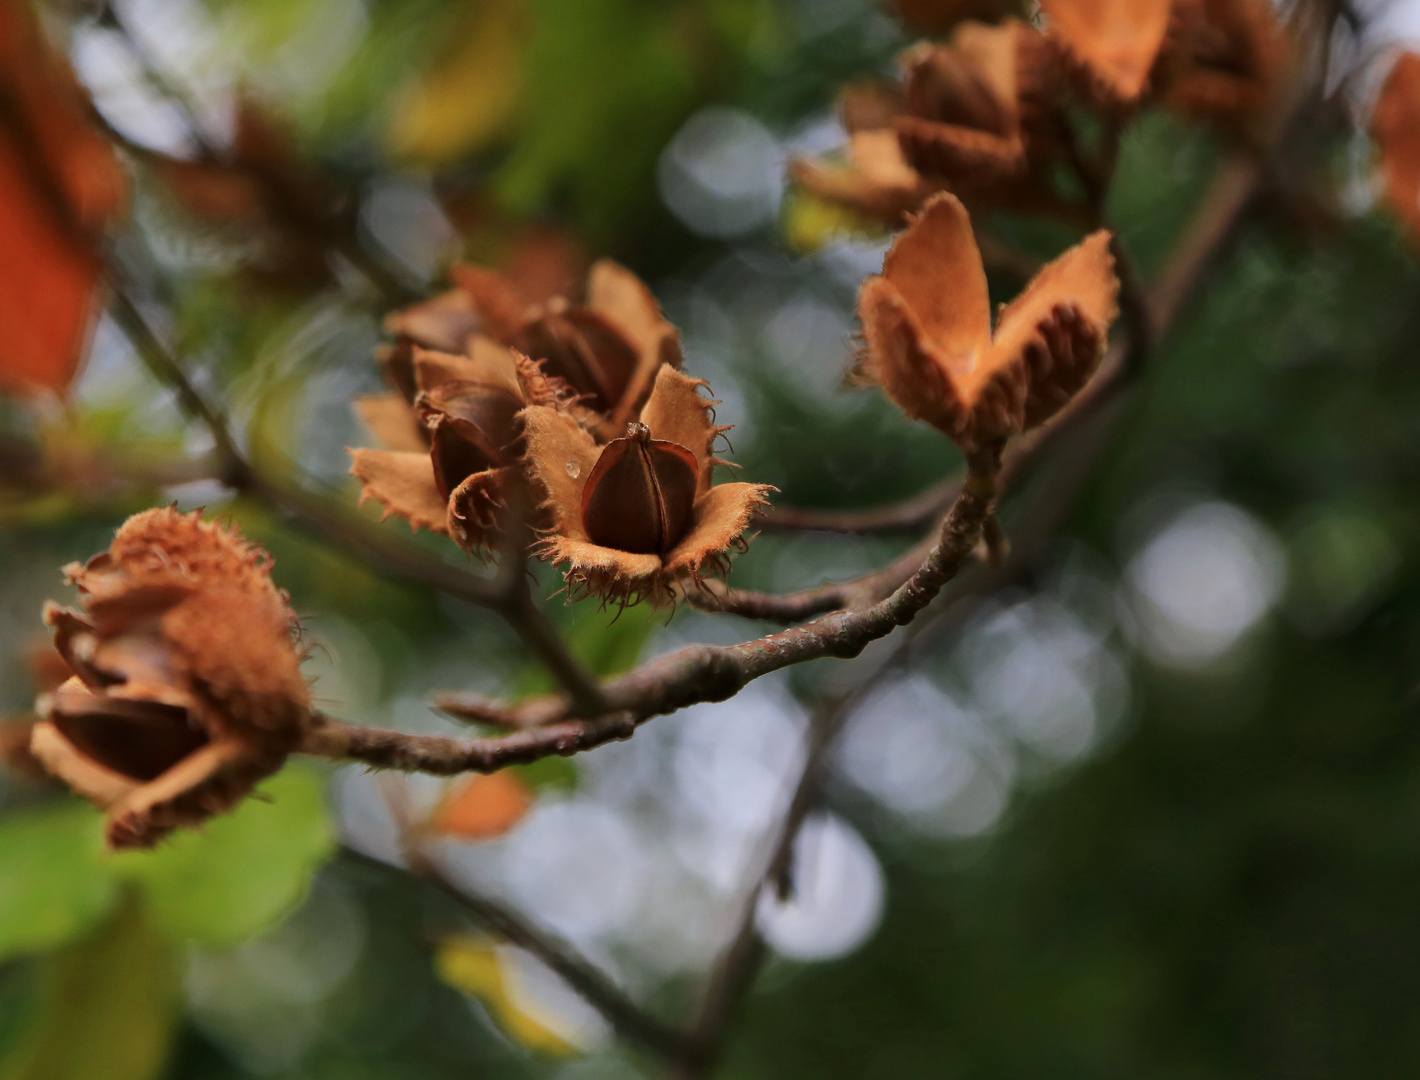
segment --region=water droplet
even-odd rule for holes
[[[576,463],[568,461],[565,466],[567,474],[571,479],[577,479],[580,475],[580,468]]]

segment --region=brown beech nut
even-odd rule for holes
[[[610,441],[600,455],[583,491],[582,512],[584,525],[592,542],[606,547],[638,554],[664,554],[672,549],[686,533],[692,518],[697,484],[697,461],[692,451],[672,442],[652,439],[649,427],[641,422],[628,423],[627,436]]]
[[[567,567],[563,573],[572,597],[589,594],[620,605],[645,600],[657,605],[673,602],[677,587],[698,587],[706,574],[724,575],[731,550],[744,545],[741,536],[771,488],[743,482],[712,484],[714,439],[726,429],[713,423],[713,401],[699,395],[704,383],[663,364],[637,421],[629,422],[624,435],[602,445],[566,411],[533,405],[522,413],[529,475],[543,496],[542,508],[548,522],[536,549],[545,560]]]
[[[470,553],[481,554],[492,549],[503,531],[506,505],[522,498],[521,425],[517,413],[529,404],[561,405],[570,393],[564,383],[547,375],[539,364],[476,333],[469,337],[465,356],[404,345],[397,386],[409,383],[410,391],[357,399],[357,410],[384,448],[352,448],[352,472],[362,483],[362,499],[371,497],[412,526],[449,535]]]

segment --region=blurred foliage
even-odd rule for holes
[[[1244,506],[1282,538],[1290,573],[1281,609],[1216,666],[1179,672],[1131,652],[1131,715],[1081,764],[1034,772],[996,831],[970,840],[927,839],[846,786],[832,787],[832,803],[870,837],[888,872],[888,908],[878,935],[853,956],[821,965],[775,960],[752,997],[723,1073],[732,1077],[1368,1077],[1412,1074],[1420,1058],[1410,1007],[1420,966],[1420,753],[1414,704],[1420,677],[1420,365],[1419,266],[1391,221],[1372,213],[1319,226],[1296,221],[1279,198],[1264,206],[1145,376],[1069,524],[1068,537],[1117,577],[1161,504],[1201,496]],[[876,393],[842,390],[853,288],[877,256],[847,219],[791,194],[783,220],[725,241],[700,235],[661,205],[656,168],[667,142],[701,105],[743,108],[790,151],[812,137],[840,80],[881,69],[905,39],[866,2],[724,0],[209,0],[203,7],[134,5],[141,15],[196,19],[305,152],[351,192],[412,191],[450,235],[412,274],[436,276],[457,251],[493,248],[525,217],[565,230],[590,252],[619,256],[651,280],[686,334],[690,368],[725,391],[738,465],[794,506],[861,507],[909,496],[952,471],[955,452],[931,430],[907,424]],[[561,1064],[562,1040],[513,1003],[497,953],[461,937],[462,914],[409,882],[335,855],[323,774],[292,765],[232,816],[144,855],[105,856],[96,812],[17,780],[0,788],[0,1080],[234,1080],[637,1075],[654,1069],[630,1057]],[[140,175],[133,222],[118,243],[126,261],[166,272],[175,338],[205,384],[219,385],[254,459],[272,470],[342,484],[344,444],[360,440],[347,402],[377,387],[378,310],[348,267],[297,285],[254,281],[223,237],[199,235]],[[63,415],[36,419],[0,402],[5,707],[27,709],[31,690],[17,661],[64,562],[100,550],[121,517],[161,499],[217,504],[219,489],[117,474],[168,457],[183,438],[174,410],[105,323],[91,368]],[[369,565],[286,528],[265,509],[237,499],[220,508],[271,553],[315,644],[316,695],[366,723],[412,722],[407,703],[440,686],[522,694],[549,688],[506,630],[460,606],[384,579]],[[1110,212],[1145,275],[1160,268],[1220,157],[1215,138],[1152,112],[1127,132]],[[316,965],[323,953],[281,944],[303,916],[334,927],[325,904],[354,909],[342,972],[315,1002],[283,999],[267,982],[234,990],[257,1018],[300,1014],[305,1040],[289,1056],[260,1060],[198,1007],[193,970],[212,957],[300,982],[271,958]],[[737,584],[788,589],[876,566],[909,540],[764,535],[736,566]],[[651,644],[711,632],[685,615],[552,607],[577,656],[601,674],[629,669]],[[989,224],[1001,238],[1044,257],[1071,239],[1066,230],[998,214]],[[540,796],[557,799],[583,782],[580,761],[551,758],[519,771]],[[68,463],[64,491],[10,463],[10,438]],[[367,213],[361,223],[388,246],[418,234],[422,221]],[[674,981],[649,990],[658,1007],[684,1003],[688,991]],[[775,317],[798,303],[804,320],[776,330]],[[1048,467],[1005,517],[1052,481]],[[1008,299],[1017,283],[992,278],[993,300]],[[544,570],[534,587],[551,597],[560,583]]]
[[[482,1001],[496,1021],[516,1042],[536,1052],[557,1057],[575,1054],[575,1049],[527,1012],[513,999],[508,986],[509,975],[491,943],[474,939],[456,938],[441,943],[436,954],[435,965],[439,976],[451,986]]]

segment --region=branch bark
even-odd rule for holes
[[[418,847],[404,851],[410,870],[432,888],[460,905],[477,923],[508,942],[530,953],[552,970],[609,1021],[618,1034],[671,1062],[683,1061],[689,1053],[689,1036],[649,1015],[629,1000],[611,980],[570,945],[533,926],[516,912],[487,897],[472,892],[452,883]],[[352,860],[390,873],[398,869],[346,846],[341,853]]]
[[[999,464],[999,446],[981,452],[970,461],[967,480],[929,555],[914,573],[887,597],[862,609],[835,611],[797,626],[734,646],[692,646],[659,659],[601,686],[606,713],[580,718],[575,703],[564,699],[539,699],[509,713],[509,726],[526,725],[526,729],[502,737],[463,739],[413,735],[355,727],[321,716],[313,723],[300,749],[309,754],[344,760],[357,760],[376,767],[450,774],[469,771],[485,772],[555,754],[571,754],[614,739],[628,737],[641,722],[695,703],[728,699],[752,680],[785,667],[821,657],[849,658],[858,655],[867,644],[912,621],[953,577],[980,540],[983,525],[993,508]],[[456,712],[458,699],[445,699],[439,706]]]

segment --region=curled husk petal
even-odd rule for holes
[[[390,451],[425,452],[428,446],[428,436],[415,414],[403,397],[395,392],[358,397],[355,401],[355,411],[379,444]]]
[[[937,185],[926,179],[907,163],[898,135],[891,127],[853,132],[850,136],[847,163],[836,163],[810,157],[795,158],[790,162],[789,175],[793,182],[813,195],[854,211],[872,220],[892,225],[899,224],[937,189]]]
[[[470,553],[484,555],[490,552],[503,527],[502,512],[520,490],[522,470],[515,465],[520,456],[518,412],[529,403],[563,406],[570,395],[564,384],[543,374],[540,365],[476,332],[468,336],[465,354],[451,354],[408,344],[401,352],[399,383],[408,383],[407,398],[394,394],[358,400],[357,409],[390,449],[350,449],[352,474],[361,481],[361,501],[371,497],[383,506],[385,518],[392,514],[406,520],[416,532],[420,528],[450,536]]]
[[[1041,270],[1018,298],[1001,311],[993,337],[984,273],[965,209],[952,195],[935,196],[888,252],[882,273],[867,280],[860,295],[859,310],[866,346],[861,368],[911,417],[931,424],[967,448],[1005,437],[1048,419],[1085,383],[1099,362],[1109,325],[1117,315],[1117,285],[1108,232],[1094,233]]]
[[[348,450],[352,459],[351,474],[361,481],[360,502],[373,497],[383,508],[382,520],[392,514],[408,522],[413,530],[423,529],[443,533],[447,532],[448,505],[439,493],[429,452],[389,451],[355,448]]]
[[[471,552],[485,552],[501,530],[503,512],[521,489],[522,470],[513,464],[471,474],[452,490],[447,502],[447,532],[461,547]]]
[[[260,779],[275,771],[299,740],[309,714],[309,695],[293,640],[298,626],[283,594],[272,585],[268,556],[229,530],[168,508],[137,514],[120,528],[109,550],[65,571],[80,591],[81,612],[48,604],[44,617],[75,676],[39,699],[30,749],[47,769],[107,812],[107,839],[114,848],[149,846],[174,828],[191,826],[234,807]]]
[[[573,304],[559,297],[540,304],[526,305],[509,282],[498,273],[473,266],[455,266],[451,276],[479,318],[482,334],[544,363],[548,375],[566,382],[606,414],[612,431],[635,414],[648,394],[658,365],[681,366],[679,334],[665,318],[649,289],[630,271],[610,260],[601,259],[589,271],[586,304]]]
[[[698,394],[701,382],[663,366],[640,418],[652,439],[672,444],[693,455],[697,463],[696,492],[688,526],[665,555],[624,551],[592,542],[583,517],[585,494],[604,449],[566,413],[544,407],[531,407],[523,412],[528,468],[544,497],[550,526],[539,545],[542,557],[565,568],[564,576],[574,595],[585,593],[623,604],[644,600],[660,605],[673,600],[677,586],[696,585],[705,574],[726,572],[729,555],[770,489],[762,485],[739,483],[711,486],[712,442],[723,429],[713,423],[712,403]]]
[[[428,348],[454,353],[462,351],[469,336],[480,329],[480,312],[470,294],[462,289],[455,289],[392,313],[385,318],[385,328],[390,334]]]
[[[1130,105],[1138,101],[1146,89],[1170,25],[1172,0],[1040,0],[1041,11],[1048,19],[1048,31],[1096,100],[1107,105]]]

